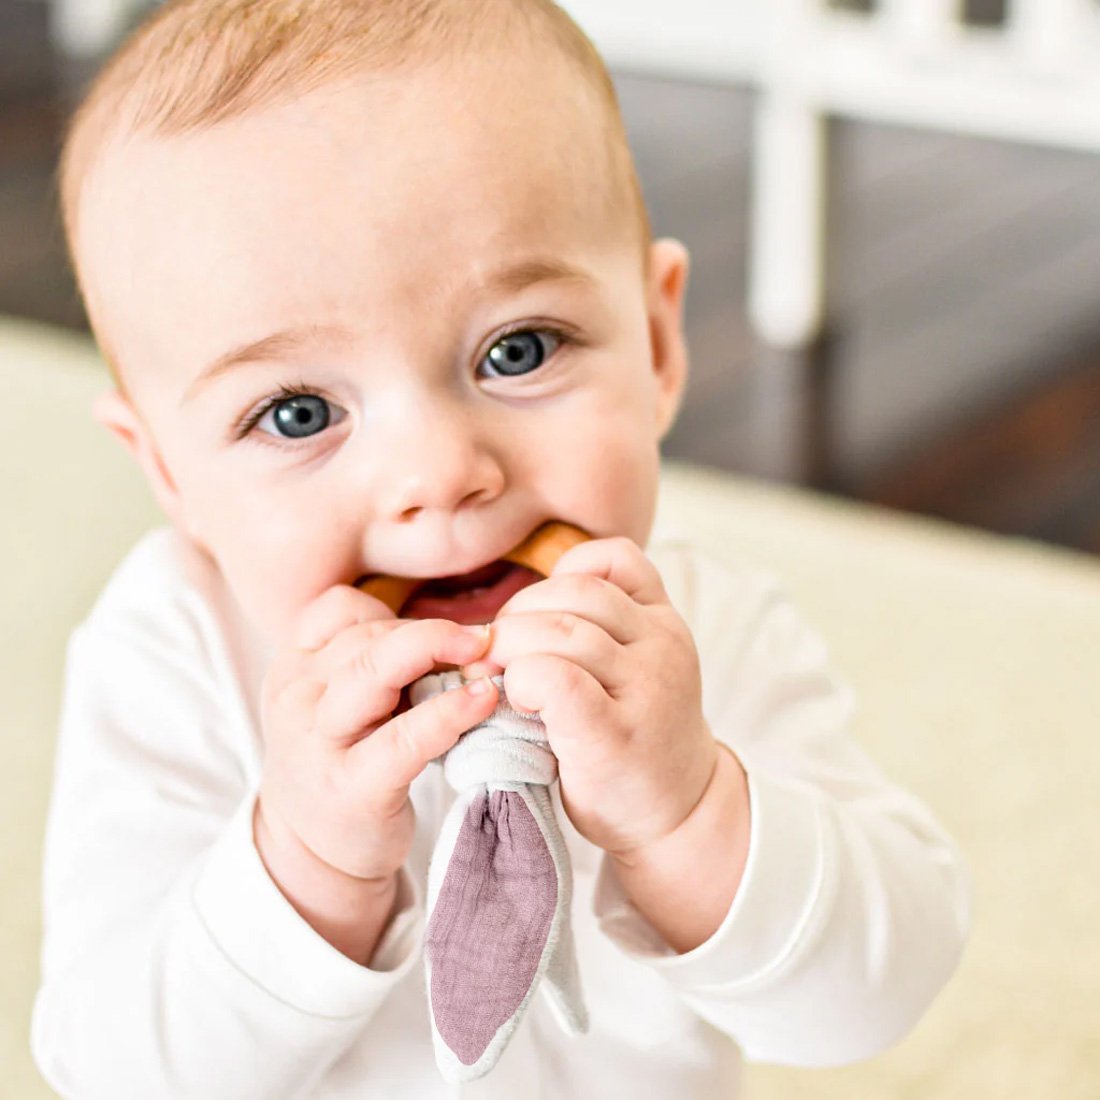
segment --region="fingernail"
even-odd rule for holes
[[[466,685],[467,692],[472,695],[484,695],[491,691],[493,687],[492,681],[487,676],[476,680]]]
[[[462,631],[465,633],[483,640],[489,637],[491,629],[491,624],[485,623],[486,624],[468,625],[461,626]]]

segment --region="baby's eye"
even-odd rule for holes
[[[511,334],[498,341],[489,351],[482,361],[485,374],[490,377],[507,377],[527,374],[535,370],[551,357],[563,340],[550,331],[525,331]]]
[[[332,407],[325,399],[313,394],[298,394],[272,403],[256,420],[256,426],[269,434],[291,439],[304,438],[318,434],[323,431],[333,422]]]

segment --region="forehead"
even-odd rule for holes
[[[257,335],[277,321],[317,322],[317,310],[386,320],[396,309],[419,308],[510,262],[535,256],[578,260],[623,238],[626,198],[615,194],[603,123],[594,93],[559,66],[534,66],[512,57],[494,65],[436,67],[399,76],[363,78],[192,133],[168,139],[130,134],[105,156],[87,179],[78,244],[91,309],[111,337],[120,360],[217,355],[225,342]]]

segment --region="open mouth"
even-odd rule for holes
[[[443,618],[470,625],[492,622],[500,609],[516,593],[553,572],[561,555],[594,536],[566,521],[553,520],[542,523],[502,558],[467,572],[434,578],[414,578],[383,574],[361,576],[354,585],[377,598],[404,618]]]
[[[442,618],[464,624],[478,624],[492,621],[501,607],[517,592],[541,579],[539,574],[522,566],[499,560],[467,573],[426,580],[414,590],[401,608],[400,617],[413,619]]]
[[[429,580],[418,588],[418,594],[430,594],[443,596],[468,595],[489,588],[498,583],[505,573],[514,567],[502,559],[467,573]]]

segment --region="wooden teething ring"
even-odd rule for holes
[[[559,558],[571,547],[588,540],[590,536],[575,526],[559,521],[551,521],[542,525],[513,550],[503,556],[503,560],[528,568],[545,577],[549,576]],[[380,600],[397,615],[417,587],[424,583],[424,579],[375,574],[368,577],[358,585],[359,589]]]

